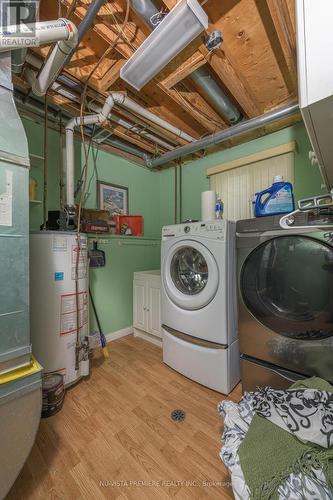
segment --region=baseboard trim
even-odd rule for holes
[[[109,333],[105,335],[107,343],[121,338],[133,334],[133,328],[131,325],[130,327],[124,328],[120,330]]]
[[[163,344],[162,340],[155,336],[141,330],[134,327],[133,330],[134,337],[138,337],[143,339],[161,348],[162,348]]]

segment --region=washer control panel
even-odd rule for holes
[[[165,239],[173,237],[188,236],[199,237],[197,236],[207,237],[215,239],[219,239],[223,240],[225,235],[227,223],[225,220],[215,220],[217,221],[203,222],[188,222],[181,224],[166,226],[162,227],[162,238]]]

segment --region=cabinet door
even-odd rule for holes
[[[148,301],[148,331],[149,333],[162,338],[161,329],[161,307],[160,303],[161,297],[160,290],[160,286],[148,283],[147,287]]]
[[[147,322],[146,317],[147,316],[145,302],[146,286],[144,281],[136,281],[136,279],[133,283],[133,326],[142,330],[146,330],[147,326]]]

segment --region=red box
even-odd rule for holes
[[[126,226],[131,229],[132,236],[143,236],[143,216],[137,215],[116,215],[112,217],[116,224],[116,234],[125,234],[124,230],[125,230]]]

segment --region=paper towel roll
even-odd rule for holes
[[[215,219],[216,196],[216,195],[215,191],[205,191],[201,193],[201,220],[204,221],[211,221]]]

